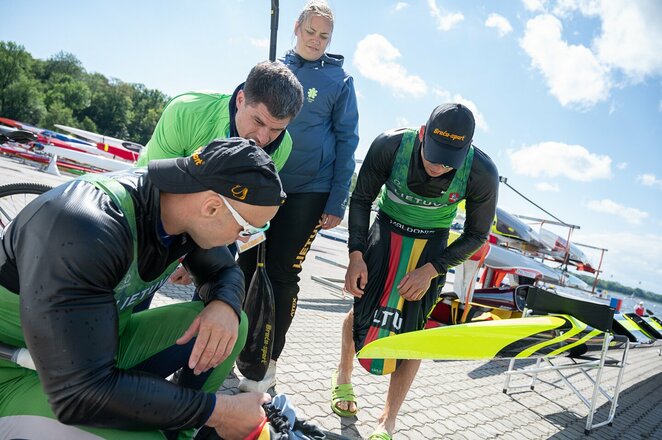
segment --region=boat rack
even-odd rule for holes
[[[554,371],[562,380],[589,409],[584,432],[587,436],[593,429],[612,424],[614,419],[630,346],[627,336],[611,334],[614,309],[607,306],[559,296],[538,288],[530,288],[527,297],[525,313],[537,314],[558,313],[570,314],[595,329],[603,331],[605,335],[600,351],[592,352],[592,356],[582,355],[571,357],[571,364],[558,364],[557,360],[546,357],[537,357],[535,365],[516,368],[516,358],[511,359],[502,391],[506,394],[526,388],[533,391],[539,374]],[[572,376],[568,372],[576,372],[578,369],[592,384],[591,396],[586,396],[571,381]],[[607,419],[594,424],[599,394],[603,395],[610,404]],[[603,386],[603,372],[606,367],[619,369],[611,395]],[[511,386],[511,377],[521,374],[528,375],[532,379],[525,385]],[[608,357],[609,348],[622,348],[621,356],[614,358]],[[594,375],[589,374],[589,370],[596,370]]]
[[[335,295],[340,297],[344,299],[346,294],[343,291],[344,279],[311,275],[311,280],[327,288]],[[315,256],[315,259],[320,261],[342,269],[347,269],[347,266],[337,262],[330,259],[319,256]]]

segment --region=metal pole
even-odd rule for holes
[[[568,232],[567,240],[565,248],[565,252],[563,264],[563,271],[568,272],[568,265],[570,257],[570,245],[571,235],[573,231],[574,227],[570,225]]]
[[[271,25],[270,44],[269,61],[275,61],[276,59],[277,35],[278,31],[279,11],[279,0],[271,0]]]
[[[601,252],[600,261],[596,273],[594,281],[592,288],[592,293],[595,293],[595,290],[598,282],[598,278],[601,270],[601,267],[603,260],[605,249],[602,249]]]

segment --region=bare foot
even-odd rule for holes
[[[338,401],[336,404],[336,408],[342,411],[356,412],[357,407],[355,402],[347,401]],[[336,382],[337,385],[346,384],[351,383],[351,375],[338,371]]]

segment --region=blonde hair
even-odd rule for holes
[[[296,22],[296,27],[300,26],[305,22],[309,21],[312,16],[319,16],[327,19],[330,22],[332,30],[334,25],[334,17],[333,12],[325,0],[310,0],[304,7],[301,12]]]

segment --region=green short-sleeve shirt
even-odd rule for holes
[[[208,144],[215,139],[230,137],[230,118],[229,105],[232,95],[228,95],[216,93],[192,92],[177,96],[167,104],[150,140],[138,158],[137,166],[145,166],[150,160],[188,156],[200,147]],[[277,170],[281,170],[290,154],[292,147],[292,141],[290,135],[286,132],[280,144],[271,155]]]

